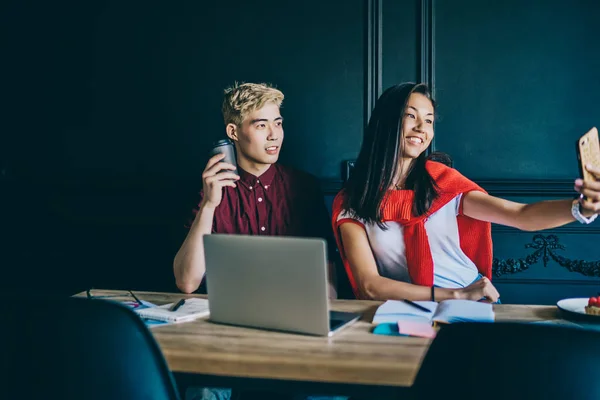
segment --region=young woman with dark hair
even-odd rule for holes
[[[491,282],[492,253],[491,222],[529,231],[553,228],[575,221],[591,223],[600,209],[600,170],[588,167],[598,180],[591,182],[575,181],[575,190],[582,195],[579,199],[544,201],[531,204],[521,204],[488,195],[483,189],[446,164],[444,156],[428,157],[426,152],[434,135],[435,103],[427,86],[423,84],[405,83],[388,88],[376,103],[354,168],[345,187],[334,199],[332,222],[337,242],[348,277],[357,298],[385,300],[393,299],[428,300],[438,301],[455,298],[498,302],[499,294]]]

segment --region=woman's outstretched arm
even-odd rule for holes
[[[472,218],[480,220],[513,227],[527,231],[535,231],[553,228],[576,221],[571,212],[573,199],[543,201],[530,204],[518,203],[496,197],[477,191],[473,191],[464,195],[463,204],[463,214]],[[584,217],[590,217],[600,211],[600,169],[590,167],[586,168],[596,177],[596,181],[590,182],[584,182],[579,179],[575,181],[575,190],[588,198],[584,201],[580,199],[581,213]]]

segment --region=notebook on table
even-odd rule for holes
[[[144,300],[140,300],[140,302],[134,301],[127,301],[119,302],[123,305],[133,310],[139,315],[140,311],[150,308],[154,308],[158,306],[150,302]],[[166,321],[162,321],[143,318],[143,320],[146,326],[151,327],[163,325],[169,323]]]
[[[171,311],[171,310],[175,303],[171,303],[156,307],[137,310],[135,310],[140,317],[144,319],[159,321],[174,323],[186,322],[194,320],[201,317],[209,315],[209,303],[207,299],[195,298],[185,299],[185,303],[175,311]]]
[[[382,324],[398,324],[402,331],[402,323],[405,321],[407,326],[414,326],[413,322],[431,326],[438,324],[445,324],[461,322],[494,322],[495,318],[495,314],[493,310],[492,304],[467,300],[446,300],[438,303],[429,301],[415,301],[415,303],[431,311],[429,312],[421,310],[403,301],[388,300],[377,309],[372,322],[377,325]]]

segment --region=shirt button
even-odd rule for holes
[[[266,228],[264,226],[260,228],[262,230],[260,231],[265,231]]]
[[[254,188],[251,186],[249,186],[249,189],[252,190]]]
[[[263,200],[260,196],[258,199],[258,202],[262,202]]]
[[[265,185],[264,188],[267,189],[268,189],[268,185]]]

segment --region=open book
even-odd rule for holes
[[[415,301],[414,303],[418,304],[430,310],[432,312],[425,312],[403,301],[388,300],[377,309],[373,319],[373,324],[392,323],[403,321],[426,322],[430,324],[439,323],[472,322],[494,322],[495,316],[492,304],[467,300],[446,300],[438,303],[429,301]]]
[[[141,318],[146,319],[177,323],[191,321],[209,314],[208,300],[199,298],[190,298],[185,300],[185,303],[175,311],[171,311],[171,309],[175,303],[166,304],[161,306],[136,310],[137,313]]]

